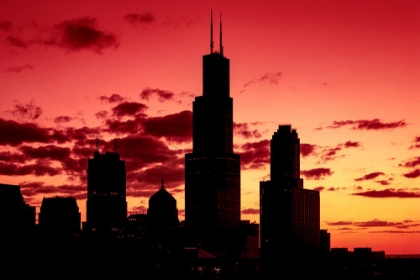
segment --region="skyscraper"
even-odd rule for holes
[[[220,50],[217,52],[213,50],[213,25],[211,17],[210,32],[210,54],[203,56],[203,95],[196,97],[193,103],[193,149],[191,153],[185,155],[185,218],[187,230],[195,237],[197,242],[210,251],[226,251],[232,243],[231,238],[240,227],[240,155],[233,153],[233,101],[230,95],[229,69],[231,61],[223,55],[222,34],[222,25],[220,21]]]
[[[303,181],[300,177],[300,140],[296,131],[291,129],[291,125],[280,125],[270,141],[270,181],[260,182],[260,225],[261,247],[261,268],[264,275],[272,275],[286,273],[292,267],[307,264],[316,260],[319,248],[320,236],[320,208],[319,191],[303,189]]]
[[[120,160],[120,155],[116,152],[108,152],[101,154],[97,149],[94,153],[93,158],[89,158],[88,162],[87,179],[88,186],[87,209],[87,220],[86,224],[87,228],[96,231],[102,231],[117,230],[126,222],[127,216],[126,187],[126,176],[125,161]]]

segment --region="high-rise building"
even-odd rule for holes
[[[110,230],[117,231],[126,223],[127,217],[126,186],[126,176],[125,161],[120,159],[120,155],[116,152],[108,152],[101,154],[97,149],[94,153],[93,158],[89,158],[88,162],[87,179],[88,188],[87,205],[87,220],[84,229],[95,231]]]
[[[291,129],[291,125],[280,125],[270,141],[270,154],[271,158],[270,181],[260,182],[260,222],[261,266],[264,275],[268,274],[285,273],[292,267],[313,262],[317,259],[320,240],[320,203],[318,191],[303,188],[303,181],[300,177],[300,140],[296,131]]]
[[[70,236],[75,236],[80,230],[81,215],[78,208],[76,200],[74,197],[61,197],[57,196],[55,197],[47,198],[43,198],[42,203],[40,209],[39,218],[38,222],[40,230],[47,235]]]
[[[210,31],[210,53],[203,56],[203,95],[196,97],[193,103],[193,148],[191,153],[185,155],[185,219],[186,227],[198,243],[208,251],[226,251],[232,243],[230,240],[234,234],[240,227],[240,155],[233,153],[233,101],[230,95],[229,69],[230,65],[229,59],[224,56],[222,42],[222,25],[220,21],[220,50],[217,52],[213,50],[213,24],[211,18]]]
[[[20,190],[20,186],[16,185],[0,184],[0,221],[2,229],[1,231],[3,235],[11,236],[15,237],[32,233],[35,228],[36,215],[35,212],[35,207],[30,205],[26,204],[24,200]]]

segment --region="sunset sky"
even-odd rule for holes
[[[184,220],[184,155],[191,151],[192,101],[202,93],[202,56],[210,52],[210,10],[213,9],[215,50],[219,49],[219,14],[222,13],[224,54],[230,59],[231,96],[234,101],[234,150],[241,155],[241,218],[259,222],[259,182],[269,179],[269,141],[279,124],[290,124],[297,130],[301,144],[301,173],[305,188],[320,190],[321,228],[331,232],[331,247],[369,247],[391,254],[420,254],[420,0],[398,0],[236,1],[173,1],[91,0],[51,1],[0,0],[0,183],[20,185],[26,202],[39,208],[43,197],[75,195],[84,222],[86,209],[86,179],[87,159],[93,155],[96,135],[100,140],[100,151],[113,151],[113,138],[119,138],[119,152],[126,161],[128,211],[144,212],[148,205],[148,197],[159,189],[163,177],[166,188],[176,197],[181,219]]]

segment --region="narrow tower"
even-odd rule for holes
[[[210,54],[203,56],[203,95],[195,97],[193,104],[193,149],[191,153],[185,155],[185,210],[186,226],[193,239],[206,249],[213,252],[232,250],[233,239],[240,226],[240,155],[233,153],[233,101],[230,96],[229,73],[229,60],[223,54],[223,48],[221,43],[219,52],[213,51],[213,34],[210,38]],[[213,32],[212,18],[210,31]],[[220,30],[220,40],[222,37],[222,30]]]

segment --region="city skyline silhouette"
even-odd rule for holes
[[[321,199],[321,227],[331,233],[331,247],[368,247],[391,254],[419,254],[418,237],[420,233],[419,153],[418,115],[417,111],[420,50],[418,43],[419,24],[415,15],[419,7],[416,1],[372,3],[365,6],[348,2],[335,6],[327,2],[306,7],[283,3],[258,8],[252,5],[236,8],[230,3],[213,6],[214,15],[223,14],[224,53],[230,60],[231,88],[230,93],[233,98],[233,152],[241,156],[241,219],[259,222],[259,182],[269,179],[269,140],[279,124],[289,123],[298,131],[301,139],[300,165],[306,188],[319,191]],[[82,222],[86,221],[87,165],[95,150],[98,135],[100,153],[113,152],[115,138],[119,139],[119,153],[127,168],[127,213],[145,213],[149,197],[159,189],[161,178],[165,178],[165,188],[176,198],[180,221],[185,219],[184,190],[184,154],[192,152],[192,101],[202,94],[201,57],[208,53],[208,26],[210,6],[176,8],[161,8],[151,4],[141,7],[124,4],[116,8],[114,16],[95,10],[96,5],[87,8],[77,2],[64,5],[56,14],[47,16],[37,9],[23,8],[9,4],[0,14],[1,52],[6,54],[0,75],[1,90],[0,107],[0,183],[19,185],[26,203],[37,208],[38,215],[43,197],[66,196],[75,197],[82,216]],[[219,16],[215,16],[214,23],[218,27]],[[214,28],[216,42],[219,28]]]

